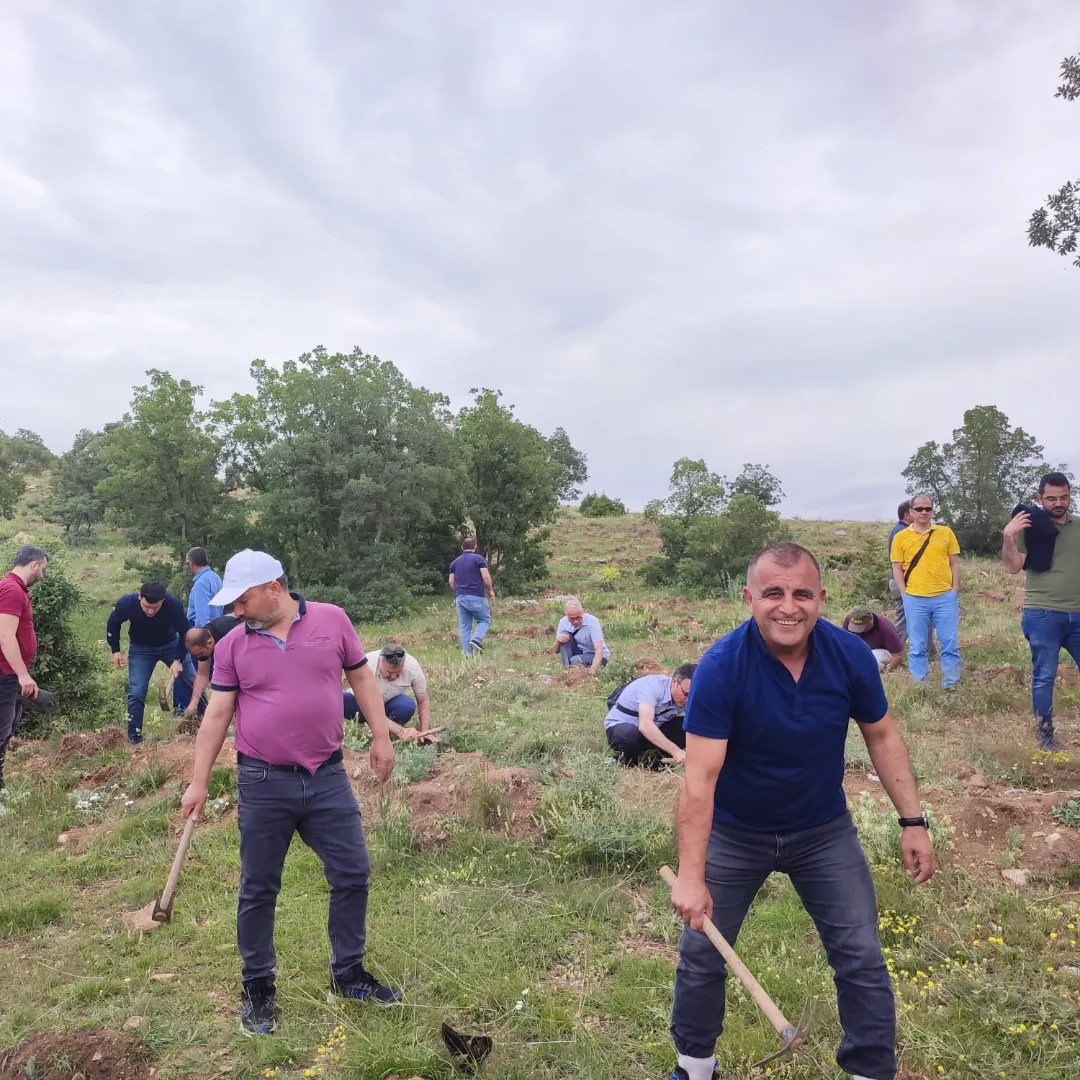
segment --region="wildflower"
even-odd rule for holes
[[[522,1000],[518,1000],[514,1006],[515,1011],[520,1011],[524,1008],[524,1003]]]

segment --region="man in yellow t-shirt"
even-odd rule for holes
[[[897,533],[893,540],[890,554],[895,585],[903,600],[910,644],[908,661],[909,671],[916,682],[925,683],[928,674],[927,643],[931,625],[936,630],[940,647],[943,688],[948,689],[960,681],[961,661],[958,647],[959,631],[959,544],[952,529],[932,522],[933,502],[930,496],[921,493],[913,497],[911,504],[913,519],[910,527]]]

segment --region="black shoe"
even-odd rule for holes
[[[275,1000],[275,989],[273,983],[268,980],[252,980],[243,985],[240,1013],[240,1024],[242,1033],[249,1036],[270,1034],[276,1029]]]
[[[1036,728],[1036,748],[1042,751],[1053,752],[1060,749],[1059,745],[1054,738],[1054,727],[1052,719],[1047,719],[1039,718]]]
[[[471,651],[478,653],[482,655],[484,653],[484,649],[482,643],[476,640],[470,640],[470,647]]]
[[[143,737],[140,729],[140,731],[128,734],[128,739],[131,744],[138,744],[143,741]]]
[[[350,999],[371,1001],[384,1006],[393,1006],[401,1003],[403,996],[400,990],[382,985],[369,973],[360,966],[345,983],[332,974],[328,1002],[332,1003],[335,996],[345,997]]]

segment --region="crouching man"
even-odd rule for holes
[[[369,761],[381,784],[390,776],[395,759],[378,689],[359,640],[344,610],[331,604],[308,602],[290,591],[280,562],[265,553],[245,549],[227,562],[223,587],[210,603],[228,605],[247,624],[216,641],[211,698],[196,739],[193,779],[181,798],[184,818],[199,814],[207,799],[210,774],[234,713],[241,868],[236,940],[242,960],[241,1030],[248,1035],[268,1034],[275,1029],[275,910],[286,855],[295,832],[320,857],[329,886],[330,993],[390,1005],[401,1001],[400,991],[380,984],[363,966],[370,865],[357,801],[342,761],[343,725],[340,682],[344,670],[373,732]]]
[[[605,732],[609,745],[622,765],[658,768],[665,757],[683,765],[685,754],[684,712],[697,664],[689,663],[679,666],[671,677],[661,674],[646,675],[620,687],[609,698],[610,710],[605,720]]]
[[[408,741],[428,741],[431,724],[431,704],[427,689],[426,677],[418,661],[400,645],[388,644],[372,656],[375,679],[382,699],[384,712],[388,720],[391,736]],[[366,723],[366,717],[359,705],[353,691],[349,689],[343,692],[343,710],[345,719],[356,719]],[[419,710],[419,730],[407,726]],[[414,697],[407,695],[410,689]]]
[[[931,879],[935,858],[905,745],[889,710],[875,658],[855,636],[819,617],[825,597],[818,563],[806,549],[788,542],[762,550],[750,564],[744,597],[753,617],[716,643],[701,660],[687,707],[685,781],[678,808],[679,869],[671,900],[686,924],[680,944],[671,1029],[679,1059],[670,1080],[716,1079],[714,1049],[725,1023],[725,962],[701,929],[706,915],[733,944],[755,895],[773,871],[787,874],[817,928],[834,976],[843,1037],[836,1055],[838,1066],[857,1080],[894,1080],[896,1021],[892,986],[877,934],[878,914],[873,882],[842,789],[845,744],[850,717],[857,721],[876,772],[900,816],[902,857],[906,871],[918,885]]]
[[[575,597],[569,597],[565,605],[563,617],[558,624],[553,652],[560,657],[564,667],[583,666],[595,674],[600,668],[608,663],[610,652],[604,640],[601,624],[595,616],[585,612],[580,601]]]

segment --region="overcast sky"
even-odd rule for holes
[[[918,443],[947,439],[968,406],[995,403],[1044,443],[1049,459],[1080,465],[1078,325],[1080,274],[1067,260],[1026,246],[1025,221],[1047,193],[1080,174],[1080,105],[1053,99],[1061,59],[1080,50],[1080,5],[1073,0],[820,0],[667,0],[496,2],[115,0],[99,3],[6,0],[0,17],[0,428],[31,427],[61,452],[79,429],[118,419],[150,366],[199,382],[212,398],[249,388],[248,363],[258,356],[275,364],[322,344],[337,352],[360,345],[461,406],[474,386],[500,387],[521,417],[547,433],[561,424],[590,459],[590,484],[637,507],[665,492],[672,461],[685,454],[732,474],[746,461],[769,463],[785,484],[785,512],[810,517],[890,518],[904,487],[899,473]]]

